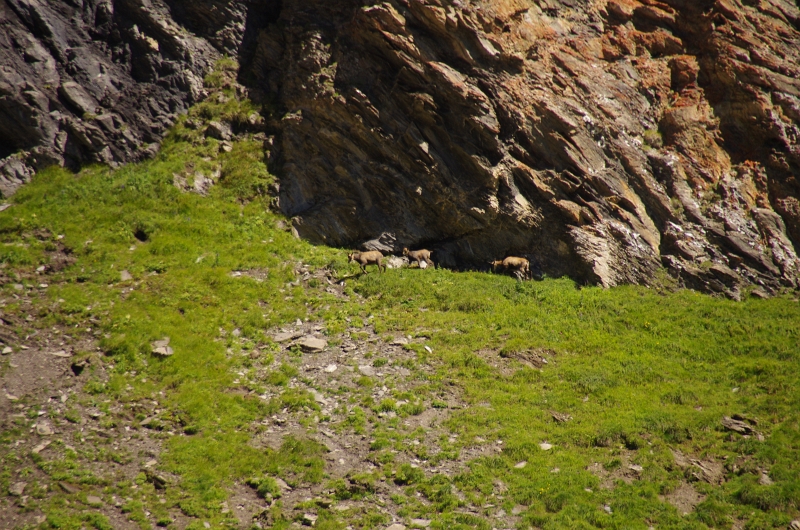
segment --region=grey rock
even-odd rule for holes
[[[38,435],[45,436],[49,436],[53,434],[53,430],[51,426],[47,423],[38,423],[36,426],[36,431]]]
[[[32,453],[37,454],[38,454],[49,446],[52,442],[51,440],[45,440],[47,441],[42,442],[32,449]]]
[[[324,351],[327,346],[327,341],[323,339],[318,338],[311,336],[306,336],[299,340],[297,344],[302,350],[307,352],[316,353]]]
[[[158,356],[165,357],[170,356],[174,354],[174,350],[169,346],[170,341],[170,337],[164,337],[163,339],[152,342],[151,345],[152,353]]]
[[[62,490],[68,494],[75,494],[79,492],[80,490],[79,488],[66,482],[62,481],[58,483]]]
[[[2,9],[3,37],[0,44],[0,193],[7,197],[39,170],[53,164],[74,167],[87,163],[116,164],[152,156],[153,150],[147,147],[157,143],[176,115],[204,96],[202,78],[222,52],[235,55],[242,40],[248,4],[241,0],[229,2],[179,2],[180,17],[172,18],[172,10],[164,0],[124,2],[94,1],[88,3],[9,0]]]
[[[204,134],[208,137],[214,138],[221,141],[228,141],[232,138],[232,134],[230,126],[228,124],[217,121],[211,121],[208,125]]]
[[[376,371],[375,370],[372,366],[366,365],[360,365],[358,368],[359,372],[364,375],[370,377],[372,377],[376,375]]]
[[[75,107],[80,114],[96,114],[100,110],[100,106],[96,100],[88,93],[84,89],[81,85],[73,81],[68,81],[63,83],[59,89],[59,94],[65,98],[67,102]]]
[[[125,282],[130,281],[134,278],[133,277],[127,270],[124,270],[120,272],[120,281]]]
[[[391,255],[384,258],[383,262],[388,269],[398,269],[403,268],[408,266],[408,259],[406,258]]]
[[[425,519],[413,519],[410,521],[411,527],[416,528],[426,528],[430,526],[431,522],[431,520]]]
[[[94,495],[89,495],[88,497],[87,495],[87,500],[88,504],[93,505],[101,505],[103,500],[99,497]]]
[[[280,343],[295,339],[303,335],[299,332],[280,332],[272,336],[274,341]]]
[[[406,530],[406,527],[402,524],[398,523],[394,523],[386,528],[386,530]]]
[[[313,514],[305,513],[302,517],[302,523],[307,526],[315,526],[315,524],[318,518],[318,516]]]
[[[27,485],[25,482],[15,482],[9,486],[9,494],[13,496],[21,496],[24,492]]]

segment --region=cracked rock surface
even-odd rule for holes
[[[66,2],[52,2],[40,0],[3,0],[0,4],[0,184],[0,193],[7,197],[41,168],[55,164],[75,168],[88,163],[116,164],[139,160],[154,154],[164,133],[178,115],[203,96],[203,77],[221,53],[236,53],[244,32],[244,3],[203,0],[192,3],[157,0],[82,0]]]
[[[301,236],[320,243],[397,251],[406,246],[431,248],[444,266],[485,267],[488,260],[511,254],[529,257],[545,272],[609,286],[625,283],[652,283],[656,269],[665,266],[686,285],[738,298],[741,285],[758,284],[768,291],[797,286],[798,275],[800,139],[800,9],[785,0],[694,2],[679,0],[488,0],[482,1],[398,0],[390,2],[285,1],[277,21],[261,29],[248,71],[257,86],[281,104],[271,168],[281,177],[280,205]]]
[[[662,266],[686,286],[738,298],[744,286],[756,285],[759,297],[798,286],[800,223],[800,7],[788,0],[422,0],[364,1],[80,0],[76,1],[1,0],[0,13],[0,190],[6,196],[46,165],[115,164],[152,156],[174,117],[203,96],[202,76],[223,52],[240,60],[239,80],[256,100],[270,103],[270,168],[281,179],[280,206],[300,236],[318,243],[397,252],[405,248],[429,247],[441,266],[486,269],[488,261],[512,254],[528,257],[537,271],[605,286],[654,283]]]

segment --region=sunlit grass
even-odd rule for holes
[[[664,294],[637,287],[579,288],[567,278],[524,283],[505,276],[437,270],[396,270],[346,279],[349,301],[329,295],[323,289],[294,286],[296,264],[327,267],[343,278],[356,272],[342,249],[315,247],[292,237],[264,195],[273,179],[266,171],[259,141],[239,141],[228,154],[180,121],[155,160],[118,169],[92,167],[75,174],[57,168],[44,171],[14,197],[12,207],[0,214],[0,259],[9,271],[33,271],[61,244],[69,248],[77,262],[54,277],[34,326],[73,326],[91,319],[102,329],[100,344],[112,377],[88,390],[124,403],[157,398],[185,430],[165,439],[164,468],[182,478],[179,486],[168,491],[168,505],[218,525],[235,525],[220,509],[233,483],[280,477],[298,483],[326,483],[321,446],[307,439],[287,439],[279,450],[256,449],[249,444],[252,423],[281,409],[314,411],[317,406],[309,394],[285,386],[298,371],[286,362],[263,382],[284,393],[270,401],[230,391],[243,346],[231,336],[235,328],[246,345],[272,351],[264,330],[301,319],[322,319],[330,336],[367,321],[383,336],[410,335],[426,341],[409,345],[419,366],[430,362],[436,369],[408,404],[399,407],[394,398],[376,402],[367,397],[375,381],[363,376],[352,392],[353,413],[333,429],[361,434],[371,431],[377,471],[350,479],[354,486],[330,485],[338,498],[370,499],[370,483],[383,477],[405,488],[401,514],[432,519],[434,528],[489,528],[493,510],[519,507],[519,528],[729,528],[740,518],[751,529],[785,526],[800,510],[800,307],[792,297],[734,302],[686,291]],[[481,439],[499,449],[470,463],[452,479],[395,464],[391,450],[403,450],[407,435],[377,420],[377,413],[420,414],[425,406],[446,407],[441,398],[453,387],[468,406],[451,412],[446,426],[457,438],[435,457],[445,461]],[[726,478],[723,484],[701,483],[675,464],[672,450],[722,464]],[[379,511],[358,512],[348,520],[322,509],[318,528],[378,528],[388,521]],[[207,197],[181,192],[173,186],[174,175],[218,170],[223,176]],[[687,480],[706,498],[692,514],[683,516],[663,498]],[[105,525],[53,502],[48,523],[53,529]],[[755,420],[765,441],[726,432],[719,421],[736,413]],[[195,107],[189,117],[209,119],[252,111],[251,105],[229,102]],[[641,466],[641,478],[603,486],[603,480],[586,469],[595,464],[609,473],[629,465]],[[496,355],[538,351],[549,361],[540,370]],[[176,354],[165,360],[150,355],[150,342],[168,336]],[[231,277],[232,270],[265,269],[265,281]],[[131,504],[128,514],[142,520],[143,507]],[[551,411],[572,416],[565,424],[554,421]],[[768,473],[773,485],[759,485],[761,472]],[[376,368],[391,360],[378,356],[371,361]],[[291,524],[277,513],[276,529]],[[16,433],[3,433],[2,444],[9,445]],[[467,505],[480,507],[479,513],[464,513]],[[12,314],[16,307],[11,300],[3,310]],[[57,472],[79,473],[68,469],[69,460]],[[123,269],[134,279],[121,281]]]

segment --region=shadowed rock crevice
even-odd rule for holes
[[[262,29],[252,64],[253,80],[276,102],[275,141],[270,167],[281,177],[280,205],[302,236],[317,243],[393,250],[425,244],[448,266],[483,267],[488,260],[514,253],[535,257],[547,273],[605,285],[652,282],[656,270],[664,265],[686,285],[738,297],[741,286],[754,283],[771,290],[797,286],[796,195],[798,120],[787,110],[798,87],[792,69],[797,51],[786,43],[800,41],[789,2],[776,10],[738,3],[626,2],[471,2],[405,0],[366,5],[285,1],[278,22]],[[754,69],[752,57],[768,55],[773,63]]]

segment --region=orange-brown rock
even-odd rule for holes
[[[284,0],[277,23],[261,29],[249,74],[280,108],[271,167],[281,178],[280,206],[304,238],[340,246],[358,244],[387,251],[420,244],[434,248],[444,266],[477,266],[499,255],[524,255],[545,272],[608,285],[651,282],[654,271],[663,265],[690,286],[736,296],[741,285],[752,282],[773,289],[797,286],[800,233],[800,10],[792,1],[691,0],[397,0],[386,2]]]

